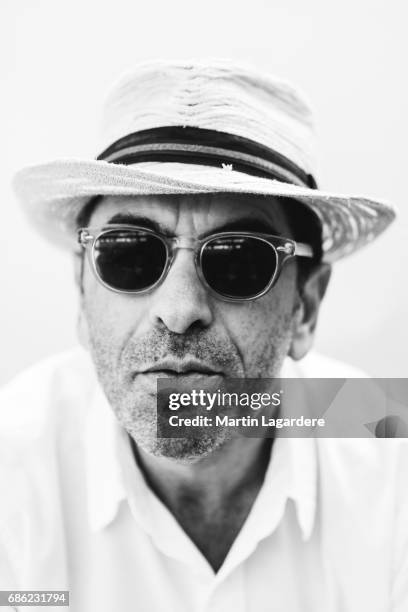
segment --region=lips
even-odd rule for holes
[[[162,360],[138,373],[147,374],[154,373],[158,375],[178,377],[181,376],[198,375],[196,376],[205,375],[209,376],[214,375],[223,375],[220,371],[210,365],[195,359],[192,359],[180,361],[171,359],[165,359],[167,360]]]
[[[134,373],[133,381],[140,388],[145,390],[151,394],[156,394],[157,378],[172,378],[177,380],[177,384],[188,389],[193,385],[197,385],[203,388],[219,384],[224,376],[224,373],[209,364],[193,358],[189,359],[179,360],[170,358],[161,360],[148,367],[141,369]]]

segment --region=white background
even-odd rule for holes
[[[76,341],[75,328],[77,304],[70,257],[45,243],[28,227],[19,210],[10,188],[11,174],[21,165],[64,156],[93,156],[98,113],[107,88],[120,72],[141,60],[164,57],[183,58],[218,56],[247,60],[299,85],[312,101],[318,121],[321,156],[320,184],[324,189],[373,195],[392,201],[400,210],[399,220],[383,237],[360,253],[336,265],[329,292],[322,309],[316,341],[318,350],[357,366],[376,376],[408,376],[408,285],[407,74],[408,43],[406,2],[402,0],[344,0],[336,2],[324,0],[235,1],[153,0],[69,1],[49,0],[2,0],[0,10],[0,55],[2,83],[1,209],[0,272],[0,385],[17,372],[42,357],[73,345]]]

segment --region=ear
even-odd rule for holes
[[[74,274],[75,282],[80,292],[81,296],[83,295],[83,280],[84,258],[84,252],[74,252]]]
[[[77,321],[77,336],[81,345],[87,350],[89,349],[89,336],[88,327],[84,311],[84,297],[83,282],[84,260],[84,254],[76,252],[74,255],[74,278],[80,294],[79,307],[79,311]]]
[[[81,304],[77,320],[77,335],[79,342],[84,349],[89,350],[90,346],[89,339],[89,334],[88,325],[82,304]]]
[[[325,294],[331,275],[331,266],[327,264],[320,264],[311,274],[305,283],[299,299],[299,304],[295,314],[291,345],[288,353],[290,357],[295,360],[300,360],[305,356],[312,346],[321,302]]]

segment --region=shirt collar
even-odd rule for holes
[[[88,517],[91,530],[97,531],[107,526],[116,516],[120,503],[128,497],[125,484],[125,470],[133,472],[132,487],[137,487],[138,496],[132,495],[133,499],[137,498],[140,508],[139,516],[146,522],[145,504],[148,493],[144,478],[131,454],[128,436],[117,420],[101,388],[97,384],[85,425],[85,466],[86,472]],[[317,466],[315,439],[279,438],[274,442],[271,458],[260,494],[263,508],[277,508],[276,499],[280,498],[279,509],[273,521],[269,521],[266,515],[264,524],[269,526],[270,533],[282,517],[287,499],[292,499],[295,504],[297,518],[304,541],[312,534],[316,510]]]
[[[117,446],[120,435],[121,428],[101,388],[98,384],[95,389],[85,424],[85,465],[87,489],[87,504],[89,525],[92,531],[97,531],[108,525],[116,516],[120,502],[126,497],[123,477],[118,459]]]
[[[302,532],[303,540],[307,540],[311,535],[315,520],[317,500],[317,471],[318,473],[316,440],[313,438],[281,438],[281,441],[285,440],[287,448],[287,454],[290,459],[291,473],[289,477],[290,483],[289,497],[295,502],[297,518]],[[295,362],[291,359],[287,358],[283,365],[281,373],[281,378],[303,378],[304,374],[300,362]]]
[[[291,489],[289,496],[295,503],[297,517],[304,541],[310,538],[313,530],[315,520],[317,500],[317,459],[316,442],[314,438],[286,438],[289,447],[291,470],[292,470]]]

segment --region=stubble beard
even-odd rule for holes
[[[205,458],[228,442],[233,436],[232,429],[219,427],[209,433],[198,430],[197,437],[181,438],[157,438],[157,413],[156,394],[149,394],[135,384],[132,379],[132,369],[145,362],[153,363],[166,355],[172,355],[181,358],[186,355],[193,356],[210,362],[228,372],[230,378],[236,377],[267,378],[278,376],[282,364],[290,346],[290,321],[288,317],[271,336],[269,343],[264,340],[261,351],[259,345],[251,358],[251,367],[245,372],[237,350],[232,343],[207,332],[182,336],[154,331],[142,338],[127,343],[119,353],[109,340],[114,336],[96,326],[89,325],[89,338],[90,350],[101,386],[119,422],[138,446],[151,455],[182,461],[192,462]]]

